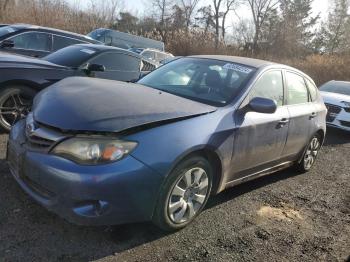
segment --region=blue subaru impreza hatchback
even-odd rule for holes
[[[15,125],[11,131],[8,147],[8,161],[12,174],[24,191],[46,208],[75,223],[89,225],[107,225],[151,220],[164,230],[175,230],[185,227],[202,211],[210,195],[218,193],[231,186],[292,166],[303,172],[311,169],[324,140],[326,128],[326,108],[314,83],[307,75],[290,67],[265,61],[237,57],[217,56],[196,56],[178,59],[163,66],[143,78],[136,84],[95,79],[73,78],[66,79],[41,92],[35,99],[32,113]]]

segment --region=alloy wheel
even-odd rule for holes
[[[312,169],[311,168],[315,162],[316,158],[317,158],[318,152],[321,146],[319,139],[316,137],[314,137],[311,141],[307,150],[304,157],[304,166],[306,170]]]
[[[31,100],[27,98],[26,98],[19,92],[15,92],[17,93],[12,93],[8,95],[8,96],[0,106],[0,118],[4,125],[10,129],[12,126],[14,124],[19,120],[24,117],[30,112],[31,108]]]
[[[185,172],[177,181],[170,194],[168,202],[168,214],[172,222],[177,224],[184,223],[192,219],[201,208],[205,202],[209,191],[209,180],[206,171],[202,168],[196,167],[198,168],[193,168]]]

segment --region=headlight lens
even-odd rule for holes
[[[342,101],[342,103],[346,106],[344,107],[350,108],[350,102]]]
[[[80,164],[89,165],[100,164],[112,162],[120,160],[126,156],[137,146],[136,142],[118,140],[101,138],[71,138],[60,143],[53,149],[51,153],[71,160]]]

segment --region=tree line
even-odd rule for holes
[[[222,43],[233,46],[254,54],[265,53],[280,56],[302,56],[312,53],[331,53],[329,54],[348,52],[350,37],[349,0],[329,0],[330,9],[326,18],[312,11],[313,0],[212,0],[209,5],[201,5],[201,0],[180,0],[175,2],[171,0],[154,0],[150,6],[152,13],[142,17],[138,17],[128,12],[120,12],[119,16],[113,25],[114,28],[124,31],[144,33],[155,29],[160,35],[162,40],[167,43],[169,36],[175,31],[181,30],[186,33],[196,30],[200,30],[206,34],[213,34],[216,48]],[[243,5],[250,10],[250,17],[242,17],[239,13]],[[236,16],[235,22],[230,26],[227,21],[229,16]]]
[[[0,22],[14,23],[23,22],[60,28],[81,33],[86,33],[98,27],[107,27],[122,31],[149,37],[164,41],[169,50],[178,55],[186,55],[194,53],[206,53],[243,54],[253,56],[300,57],[312,54],[340,54],[349,53],[350,37],[349,0],[329,0],[329,12],[325,18],[312,11],[313,0],[212,0],[208,1],[200,0],[153,0],[147,3],[145,14],[141,16],[123,10],[121,0],[86,0],[83,8],[80,0],[76,0],[76,5],[70,5],[64,0],[0,0]],[[240,13],[243,7],[249,11],[249,17]],[[233,23],[231,17],[235,18]]]

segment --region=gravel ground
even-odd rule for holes
[[[194,223],[182,231],[172,234],[164,234],[149,223],[128,225],[113,227],[80,227],[73,225],[50,213],[32,201],[16,184],[10,175],[4,159],[5,155],[6,135],[0,135],[0,173],[1,177],[0,190],[0,261],[181,261],[345,261],[350,256],[350,134],[330,129],[325,146],[316,165],[311,173],[300,175],[291,169],[244,184],[228,190],[210,199],[207,208]]]

